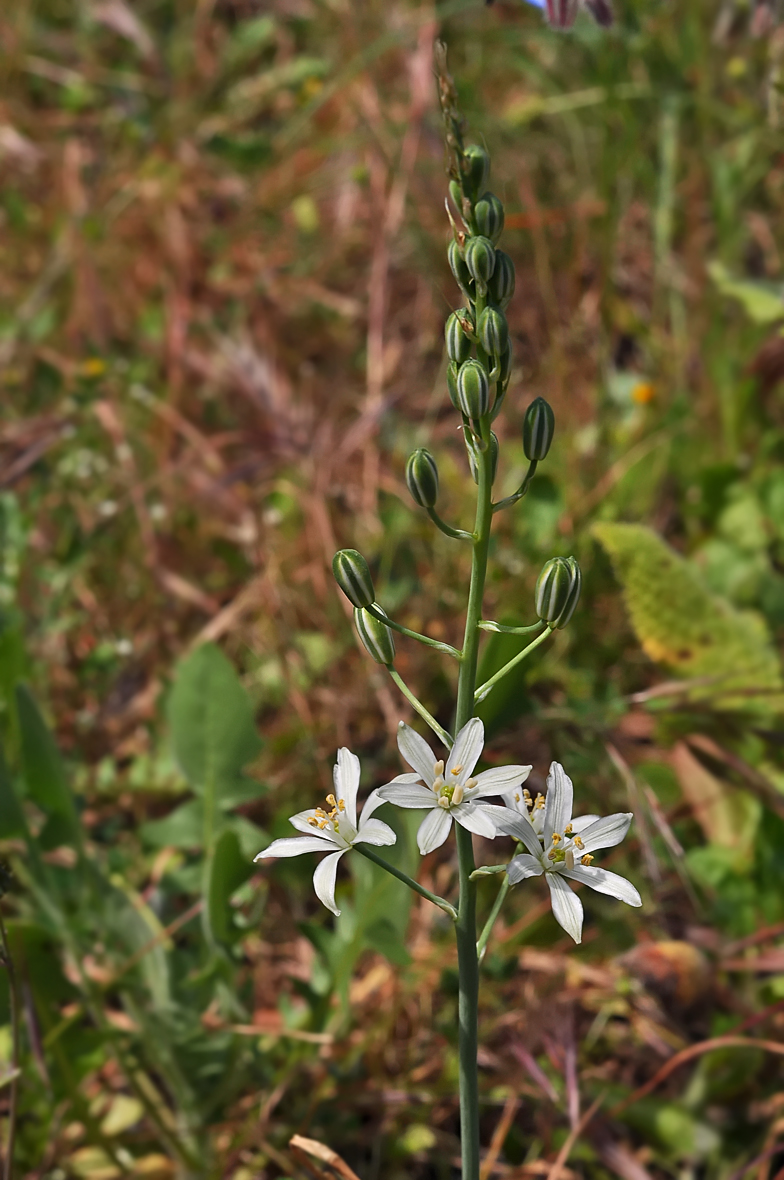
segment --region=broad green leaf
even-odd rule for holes
[[[247,799],[251,791],[242,769],[257,756],[262,746],[254,721],[251,703],[232,665],[216,646],[208,644],[197,649],[179,665],[168,707],[168,715],[175,758],[193,789],[203,797],[205,809],[205,842],[208,846],[214,838],[217,810]]]
[[[692,565],[668,546],[655,532],[645,526],[603,522],[593,526],[593,533],[611,557],[617,577],[622,584],[631,620],[643,648],[650,658],[684,679],[705,680],[705,685],[695,685],[688,694],[695,699],[711,700],[717,707],[768,711],[782,704],[782,669],[763,620],[754,613],[734,610],[727,601],[710,593]]]
[[[142,825],[139,834],[145,843],[154,847],[171,847],[183,849],[201,848],[204,840],[204,804],[199,798],[188,800],[162,819],[149,821]]]
[[[708,272],[721,293],[728,297],[737,299],[742,304],[747,315],[756,323],[764,325],[784,320],[784,288],[779,284],[775,285],[747,280],[734,280],[721,262],[715,261],[708,265]]]
[[[205,892],[206,904],[204,914],[207,936],[214,945],[228,945],[241,933],[232,923],[231,898],[236,891],[249,877],[253,872],[252,862],[243,854],[238,838],[232,830],[225,830],[217,840],[208,862]]]
[[[79,845],[81,841],[81,830],[74,797],[69,786],[61,759],[53,737],[49,731],[28,688],[20,684],[15,691],[21,742],[22,770],[28,795],[46,814],[48,818],[57,820],[58,842]]]

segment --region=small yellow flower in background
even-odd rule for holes
[[[80,370],[81,375],[88,377],[100,377],[106,372],[107,366],[104,360],[98,357],[92,357],[81,363]]]
[[[644,381],[640,381],[633,386],[631,397],[636,404],[643,405],[649,404],[655,398],[655,388],[650,382]]]

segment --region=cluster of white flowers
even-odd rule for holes
[[[589,815],[573,818],[573,785],[560,763],[552,762],[547,781],[547,795],[534,798],[522,786],[532,769],[530,765],[511,765],[494,768],[472,775],[484,745],[484,723],[474,717],[461,729],[447,758],[439,759],[424,739],[406,724],[400,723],[397,746],[412,769],[370,793],[357,820],[360,762],[346,747],[339,750],[334,772],[334,793],[327,796],[328,809],[317,808],[298,813],[289,820],[303,836],[276,840],[255,858],[286,857],[308,852],[329,852],[316,868],[313,885],[320,900],[336,915],[335,885],[338,860],[355,844],[394,845],[395,832],[372,814],[383,802],[428,811],[418,831],[418,847],[423,856],[444,844],[454,820],[471,832],[492,840],[499,835],[512,836],[528,850],[514,857],[506,869],[512,885],[527,878],[544,875],[550,889],[554,916],[576,943],[581,941],[583,906],[564,878],[576,881],[633,906],[642,905],[638,891],[623,877],[592,865],[594,851],[615,846],[626,836],[633,814],[620,812],[605,818]],[[491,797],[503,798],[503,805],[484,802]]]

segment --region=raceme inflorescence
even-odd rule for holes
[[[493,497],[500,447],[491,425],[503,407],[512,371],[512,347],[506,313],[515,288],[515,264],[499,244],[504,225],[504,205],[489,189],[490,158],[484,147],[464,142],[463,124],[442,46],[437,51],[438,78],[450,169],[448,215],[452,231],[447,253],[449,265],[464,301],[446,320],[447,390],[462,430],[468,468],[476,486],[476,512],[472,528],[453,527],[439,515],[439,474],[435,457],[423,447],[414,451],[406,465],[406,483],[414,501],[443,533],[471,549],[471,567],[462,647],[458,648],[412,630],[392,619],[378,602],[370,568],[359,551],[344,548],[334,556],[333,571],[338,585],[352,604],[357,631],[368,653],[389,675],[443,748],[434,750],[411,726],[400,722],[398,749],[410,769],[371,792],[358,817],[359,760],[345,748],[339,751],[332,792],[323,807],[301,812],[290,819],[300,836],[274,841],[258,858],[325,852],[313,879],[318,898],[334,913],[337,862],[350,850],[371,859],[446,912],[454,923],[459,970],[459,1046],[462,1180],[479,1179],[478,1010],[479,967],[493,927],[510,887],[533,877],[545,877],[555,918],[577,944],[582,938],[583,907],[571,884],[584,885],[634,906],[642,905],[638,892],[629,881],[593,863],[595,853],[619,844],[629,829],[631,814],[573,816],[573,784],[560,763],[551,764],[545,795],[532,796],[524,786],[532,767],[521,763],[477,771],[484,744],[484,727],[474,710],[507,675],[572,618],[580,596],[582,574],[574,557],[554,556],[541,571],[534,596],[536,623],[508,627],[483,617],[482,606],[493,516],[524,499],[538,466],[549,454],[555,427],[553,410],[543,398],[534,399],[524,413],[522,443],[528,465],[515,492],[497,500]],[[444,845],[454,832],[458,869],[458,896],[451,900],[437,896],[373,850],[395,842],[395,832],[372,814],[385,802],[425,812],[416,837],[422,856]],[[396,669],[395,634],[417,640],[455,662],[458,673],[453,736],[437,721]],[[529,637],[525,647],[484,683],[477,684],[479,641],[484,631]],[[476,868],[472,837],[515,839],[517,847],[509,863]],[[495,904],[477,938],[476,897],[478,877],[497,874],[503,876]]]

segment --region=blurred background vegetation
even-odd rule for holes
[[[484,703],[491,761],[531,761],[539,787],[554,756],[567,764],[583,811],[634,810],[633,840],[607,858],[643,890],[643,914],[590,895],[585,945],[576,951],[555,924],[536,881],[514,891],[485,961],[481,1031],[485,1176],[547,1177],[560,1150],[565,1178],[771,1180],[784,1169],[784,1093],[779,1056],[784,1026],[784,713],[780,652],[784,628],[783,35],[775,0],[616,0],[617,26],[606,34],[584,17],[569,37],[550,33],[535,10],[516,3],[302,0],[9,0],[0,14],[0,849],[14,872],[3,906],[17,975],[22,1031],[17,1170],[30,1178],[324,1177],[327,1166],[288,1146],[294,1132],[328,1143],[366,1180],[457,1174],[456,966],[442,917],[356,857],[339,882],[340,920],[319,908],[304,859],[254,871],[251,856],[327,792],[337,745],[359,752],[368,788],[399,770],[393,728],[408,709],[359,649],[328,568],[336,547],[354,544],[370,559],[383,606],[407,624],[459,643],[468,557],[410,505],[402,477],[406,455],[418,444],[437,453],[449,520],[467,520],[473,489],[444,384],[443,320],[459,299],[445,261],[444,156],[432,68],[433,37],[444,36],[473,138],[487,143],[519,279],[508,314],[517,364],[501,419],[500,485],[511,492],[522,468],[521,415],[536,394],[556,408],[557,442],[524,502],[498,519],[486,616],[533,622],[533,585],[545,558],[577,554],[586,586],[574,624]],[[400,640],[399,669],[446,725],[453,686],[439,658]],[[0,1101],[14,1092],[7,971],[0,981]],[[451,889],[454,865],[442,848],[420,870],[440,893]],[[483,657],[490,672],[524,641],[494,636]],[[419,860],[404,815],[395,854],[411,871]]]

